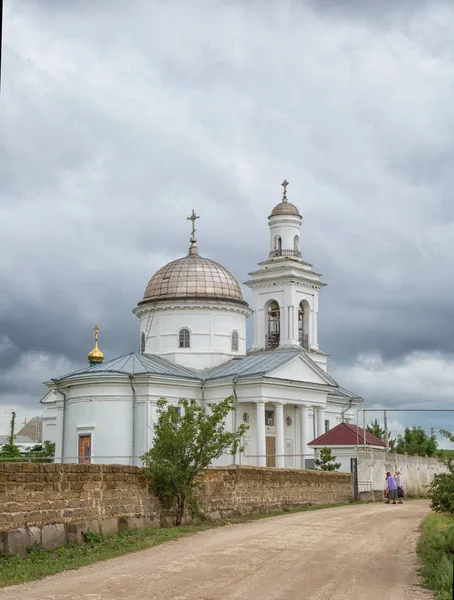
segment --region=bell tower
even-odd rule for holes
[[[320,281],[321,275],[312,270],[312,265],[301,259],[300,244],[300,237],[302,218],[297,207],[287,200],[287,188],[289,184],[285,179],[282,185],[284,189],[282,201],[274,207],[269,217],[270,239],[269,258],[259,264],[260,269],[249,274],[251,279],[245,283],[252,291],[252,306],[254,313],[254,335],[253,350],[262,350],[289,347],[300,347],[309,352],[315,352],[322,355],[319,351],[317,329],[318,303],[318,291],[326,285]]]

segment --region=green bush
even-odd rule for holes
[[[446,473],[436,474],[433,479],[429,488],[429,497],[431,500],[431,507],[436,512],[454,514],[454,474],[450,472]]]
[[[421,573],[428,588],[436,591],[436,596],[437,600],[451,600],[452,596],[453,576],[453,557],[451,553],[454,548],[454,517],[449,515],[433,514],[426,518],[423,523],[421,535],[418,545],[418,551],[421,557],[422,564]]]
[[[154,430],[153,446],[142,458],[150,483],[151,488],[165,506],[171,507],[176,506],[176,525],[180,525],[187,506],[194,517],[199,513],[196,493],[202,484],[195,479],[203,474],[215,459],[219,458],[225,453],[235,454],[241,450],[241,440],[248,428],[244,423],[236,427],[236,432],[226,431],[226,419],[236,408],[235,398],[231,396],[217,403],[207,403],[206,407],[200,406],[197,401],[183,398],[178,401],[179,411],[162,398],[157,403],[158,418]]]

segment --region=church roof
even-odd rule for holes
[[[318,437],[307,445],[312,446],[356,446],[357,444],[364,445],[364,429],[360,428],[356,425],[345,423],[340,423],[340,424]],[[365,432],[366,440],[366,445],[371,446],[377,446],[385,448],[385,442],[367,431]]]
[[[157,355],[132,353],[101,363],[72,372],[55,380],[59,382],[81,376],[96,376],[114,374],[135,375],[147,374],[168,377],[176,377],[201,381],[213,381],[225,378],[236,379],[271,374],[275,370],[299,356],[315,371],[319,373],[325,381],[327,385],[333,388],[327,394],[334,398],[359,399],[356,395],[338,386],[337,382],[332,378],[301,349],[293,348],[284,350],[273,350],[252,352],[205,371],[198,371],[177,364],[163,357]]]
[[[213,380],[228,377],[243,377],[264,374],[282,365],[296,357],[299,353],[296,349],[289,351],[267,351],[250,353],[242,357],[235,358],[228,362],[211,369],[205,377],[205,380]]]
[[[193,370],[174,363],[160,357],[153,355],[142,355],[135,353],[131,353],[91,367],[87,367],[58,378],[59,381],[82,375],[117,374],[135,375],[144,374],[149,374],[173,377],[181,377],[193,379],[200,379]]]

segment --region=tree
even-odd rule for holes
[[[370,424],[366,426],[366,430],[373,435],[381,440],[385,440],[385,432],[384,428],[382,428],[377,418],[375,418]]]
[[[429,497],[431,500],[431,507],[436,512],[444,512],[454,514],[454,463],[452,455],[448,454],[443,457],[442,461],[447,468],[447,472],[436,474],[433,479],[429,488]],[[454,442],[454,434],[444,430],[439,430],[446,438],[452,442]]]
[[[164,505],[171,507],[176,505],[176,526],[180,525],[187,505],[193,515],[198,513],[198,505],[195,493],[200,486],[196,479],[207,470],[211,463],[225,453],[236,454],[241,448],[241,439],[249,427],[243,424],[239,425],[235,433],[226,431],[225,419],[236,406],[234,397],[231,396],[218,403],[208,403],[205,409],[197,401],[183,398],[179,400],[179,411],[162,399],[158,401],[158,417],[154,432],[153,446],[142,458],[150,480],[150,487],[158,496]]]
[[[10,423],[10,434],[7,443],[3,445],[0,451],[0,458],[6,458],[15,459],[20,458],[21,453],[19,447],[14,443],[15,437],[15,426],[16,414],[13,410],[12,417]]]
[[[341,467],[341,463],[334,463],[336,457],[332,455],[331,449],[327,447],[320,449],[320,458],[314,460],[316,467],[324,471],[337,471]]]
[[[48,439],[42,444],[38,443],[33,447],[30,450],[27,456],[33,462],[52,462],[55,455],[55,443],[51,443]]]
[[[370,424],[366,426],[366,430],[373,435],[379,439],[385,441],[385,429],[381,427],[381,424],[376,417]],[[388,445],[391,450],[394,450],[395,444],[395,440],[391,439],[391,432],[388,431]]]
[[[421,426],[414,426],[411,428],[405,428],[404,436],[398,434],[395,445],[395,451],[400,454],[406,453],[410,455],[428,456],[430,457],[435,456],[437,452],[438,444],[435,434],[433,430],[429,436]]]

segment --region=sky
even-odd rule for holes
[[[242,284],[268,252],[268,214],[282,196],[281,180],[289,180],[288,197],[303,213],[302,254],[328,285],[320,293],[319,338],[321,349],[331,354],[330,371],[340,384],[365,398],[367,407],[454,408],[454,280],[452,273],[454,249],[454,99],[454,4],[443,0],[367,3],[357,0],[193,0],[76,0],[5,0],[2,84],[0,99],[0,434],[6,430],[10,411],[15,407],[21,420],[40,413],[39,401],[46,391],[41,382],[85,365],[96,323],[101,327],[100,345],[107,359],[139,349],[139,324],[132,312],[153,273],[164,264],[187,253],[190,226],[185,218],[196,208],[199,252],[227,267]],[[447,425],[449,414],[396,413],[395,427],[417,423],[427,428]]]

